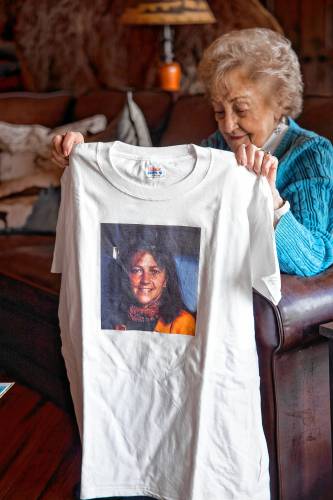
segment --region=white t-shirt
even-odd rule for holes
[[[237,165],[233,153],[190,145],[155,148],[135,147],[117,142],[77,145],[62,179],[62,196],[52,271],[62,273],[59,313],[63,350],[83,446],[81,498],[143,495],[162,500],[266,500],[270,498],[267,448],[262,426],[257,355],[254,330],[252,286],[276,305],[280,298],[280,275],[276,254],[273,225],[273,203],[267,180]]]

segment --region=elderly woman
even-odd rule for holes
[[[164,249],[141,242],[123,252],[120,258],[123,279],[121,289],[121,301],[119,305],[118,317],[123,319],[113,327],[117,330],[132,330],[191,335],[195,335],[195,318],[187,309],[183,303],[176,266],[172,255]]]
[[[214,109],[218,130],[201,145],[233,151],[239,164],[259,175],[266,176],[273,195],[277,250],[281,270],[286,273],[306,276],[315,275],[333,264],[333,149],[330,141],[298,126],[294,120],[301,112],[303,86],[298,59],[288,40],[279,34],[267,29],[254,28],[230,32],[217,39],[205,52],[199,70]],[[60,165],[65,166],[73,144],[84,140],[82,134],[70,133],[64,137],[58,136],[54,139],[53,158]]]
[[[330,141],[298,126],[294,120],[302,110],[302,81],[298,59],[288,40],[279,34],[267,29],[254,28],[231,32],[220,37],[205,51],[199,70],[214,109],[219,130],[204,141],[203,145],[235,152],[238,163],[260,175],[266,176],[273,196],[277,250],[281,270],[287,273],[307,276],[316,274],[333,264],[333,149]]]

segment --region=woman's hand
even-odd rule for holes
[[[250,144],[247,145],[243,144],[238,147],[235,153],[237,163],[244,166],[249,170],[254,172],[258,175],[262,175],[266,177],[272,192],[274,207],[274,209],[280,208],[284,202],[276,188],[276,178],[278,163],[278,159],[274,156],[258,148],[254,144]]]
[[[70,131],[65,134],[61,135],[57,135],[53,138],[52,143],[52,161],[60,167],[65,168],[69,163],[69,156],[71,152],[74,145],[77,144],[84,143],[84,137],[81,133],[77,132],[70,132]]]

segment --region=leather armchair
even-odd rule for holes
[[[277,307],[254,291],[254,308],[257,346],[260,367],[263,423],[269,450],[270,459],[271,499],[296,500],[328,500],[332,498],[333,490],[330,401],[329,351],[327,340],[319,335],[319,325],[332,320],[333,316],[333,267],[319,275],[310,278],[282,275],[282,299]]]

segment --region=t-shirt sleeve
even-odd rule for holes
[[[66,229],[70,224],[70,220],[72,217],[72,210],[70,200],[70,182],[69,167],[67,167],[61,178],[61,199],[56,228],[56,237],[51,270],[52,273],[62,273],[63,269],[63,262],[65,249],[66,233]]]
[[[271,193],[266,177],[258,176],[254,184],[251,202],[248,210],[250,229],[250,243],[251,265],[252,286],[260,293],[276,305],[281,300],[281,281],[280,272],[276,249],[275,237],[273,223],[273,202]]]

